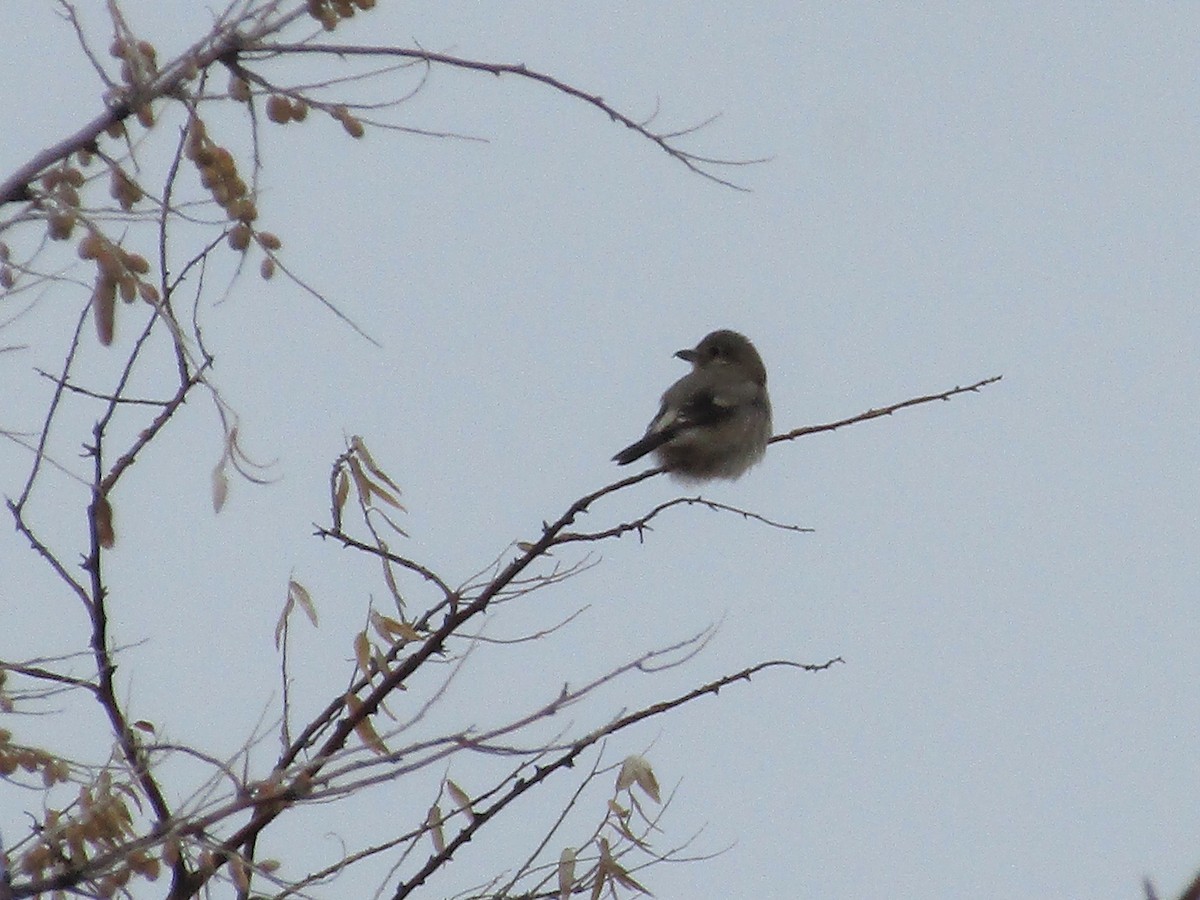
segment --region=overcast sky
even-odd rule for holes
[[[645,751],[664,785],[680,786],[659,846],[673,846],[704,826],[693,853],[732,848],[712,861],[653,869],[643,879],[659,898],[1138,898],[1144,875],[1170,896],[1200,868],[1200,526],[1197,348],[1200,341],[1200,6],[1186,3],[609,3],[386,3],[336,35],[344,41],[414,45],[540,69],[673,129],[721,116],[685,143],[703,155],[771,161],[723,172],[751,191],[735,192],[701,179],[598,111],[532,82],[441,70],[394,118],[410,126],[486,137],[487,144],[375,132],[355,143],[327,120],[265,130],[260,223],[284,238],[284,259],[383,345],[370,346],[288,281],[248,278],[205,315],[216,380],[239,415],[247,450],[274,465],[269,487],[237,483],[220,517],[211,511],[207,479],[222,450],[212,407],[196,402],[117,496],[122,538],[109,563],[122,688],[135,715],[219,755],[233,751],[270,707],[278,679],[271,634],[290,575],[309,586],[323,614],[320,632],[296,632],[302,696],[314,702],[340,689],[369,594],[383,595],[373,565],[310,536],[326,514],[328,467],[348,434],[360,434],[405,491],[407,551],[457,583],[617,473],[608,457],[638,435],[684,364],[670,355],[718,326],[749,334],[767,362],[778,430],[819,423],[1002,373],[986,391],[781,446],[741,481],[705,487],[704,496],[816,529],[802,536],[702,510],[673,510],[644,540],[608,545],[597,567],[488,625],[508,637],[589,606],[578,623],[551,640],[473,660],[447,701],[463,723],[594,676],[626,658],[721,623],[709,650],[683,669],[624,683],[576,721],[581,727],[765,658],[846,662],[818,676],[773,671],[612,742],[609,757]],[[98,112],[100,86],[50,3],[0,6],[0,168],[5,173]],[[0,542],[0,657],[13,658],[80,641],[84,617],[10,529]],[[0,335],[30,349],[1,355],[6,430],[37,427],[36,366],[53,368],[80,295],[60,294]],[[468,884],[554,808],[550,791],[513,817],[507,833],[473,842],[432,890],[439,896]],[[168,58],[205,27],[203,9],[126,0],[129,21]],[[625,521],[681,490],[660,478],[600,504],[588,526]],[[278,840],[335,855],[341,814],[328,807]],[[373,796],[375,815],[422,814],[429,801],[389,786]],[[32,796],[0,789],[0,830],[19,834]],[[19,491],[30,455],[0,444],[3,494]],[[74,455],[87,430],[61,436],[62,458],[86,472]],[[231,143],[246,143],[243,121],[216,119]],[[323,896],[362,896],[350,875]]]

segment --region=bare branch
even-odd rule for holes
[[[385,46],[335,45],[311,42],[279,43],[247,41],[242,48],[246,54],[286,55],[295,54],[323,54],[341,57],[356,56],[396,56],[449,67],[483,72],[496,76],[511,75],[539,82],[557,91],[582,101],[600,110],[611,119],[649,140],[674,159],[705,179],[742,192],[750,190],[707,170],[705,166],[737,167],[764,163],[765,159],[736,160],[704,157],[685,151],[671,143],[672,137],[693,133],[701,125],[673,132],[654,132],[645,123],[639,122],[618,110],[598,95],[591,94],[552,75],[529,68],[523,63],[497,63],[460,57],[421,49]]]

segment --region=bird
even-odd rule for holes
[[[736,479],[762,459],[772,432],[771,408],[766,386],[767,376],[761,357],[750,340],[736,331],[721,329],[707,335],[693,348],[678,351],[673,355],[690,363],[693,369],[668,388],[662,396],[660,407],[642,438],[617,453],[612,459],[623,467],[654,451],[662,468],[680,480],[697,482],[715,479]]]

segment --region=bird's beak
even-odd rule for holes
[[[684,349],[676,352],[674,356],[690,363],[694,364],[697,358],[696,350],[692,349]]]

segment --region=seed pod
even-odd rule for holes
[[[300,122],[306,119],[308,112],[308,104],[304,101],[300,99],[294,99],[291,104],[291,118],[296,121]]]
[[[239,223],[230,230],[228,237],[228,242],[231,248],[237,251],[243,252],[248,248],[251,237],[251,229],[243,223]]]
[[[133,272],[140,274],[145,274],[149,272],[150,267],[149,263],[144,256],[136,253],[126,253],[124,256],[125,265]]]
[[[124,264],[109,244],[104,244],[95,260],[102,275],[109,279],[114,281],[122,276],[125,272]]]
[[[218,172],[225,173],[231,173],[236,172],[236,165],[230,151],[224,147],[214,146],[212,151],[213,153],[213,160],[212,165]]]
[[[115,283],[102,275],[96,282],[92,300],[98,338],[102,345],[109,346],[113,340],[115,324]]]
[[[347,133],[357,139],[361,138],[365,135],[365,130],[360,120],[348,114],[342,120],[342,124]]]
[[[80,241],[77,252],[80,258],[86,260],[96,259],[102,250],[103,244],[102,239],[94,232],[90,232]]]
[[[256,239],[260,246],[267,250],[275,251],[280,249],[282,245],[280,240],[274,233],[262,231],[256,235]]]
[[[231,210],[233,217],[243,222],[248,223],[255,221],[258,217],[258,211],[255,203],[248,198],[241,198]]]
[[[276,264],[274,260],[268,257],[263,259],[260,268],[260,275],[265,280],[270,280],[274,275],[276,268]]]
[[[138,290],[139,294],[144,301],[151,305],[157,305],[159,301],[160,297],[158,290],[154,285],[144,281],[138,281]]]
[[[137,47],[140,54],[151,68],[157,68],[157,57],[156,48],[148,41],[143,40],[138,42]]]
[[[268,100],[266,106],[267,115],[270,120],[279,124],[285,124],[290,121],[292,114],[292,107],[287,97],[278,94],[274,94]]]
[[[248,102],[251,97],[251,91],[248,82],[243,78],[236,75],[231,76],[228,90],[231,98],[238,102]]]
[[[137,297],[137,283],[135,277],[131,274],[127,273],[120,277],[118,283],[119,292],[122,300],[127,303],[131,303]]]
[[[66,240],[70,238],[75,222],[75,218],[73,213],[61,212],[55,212],[49,217],[48,228],[48,234],[52,240]]]

